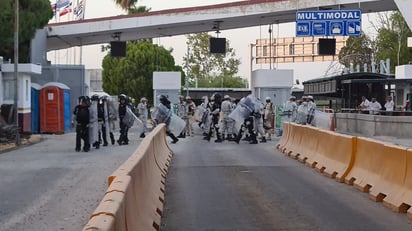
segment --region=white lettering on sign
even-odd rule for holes
[[[333,12],[328,11],[322,12],[323,11],[320,11],[316,12],[298,12],[297,15],[297,20],[335,20],[356,19],[361,19],[361,15],[360,11],[331,11]]]

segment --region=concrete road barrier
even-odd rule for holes
[[[384,198],[383,201],[384,206],[385,206],[396,212],[404,213],[408,212],[408,217],[412,219],[412,209],[410,209],[412,205],[412,149],[406,149],[406,160],[403,159],[403,154],[399,156],[401,156],[400,161],[404,161],[405,165],[404,164],[405,169],[401,168],[404,166],[401,166],[399,170],[393,174],[398,177],[394,178],[399,182],[399,178],[403,176],[402,185],[396,184],[396,189],[395,193],[391,193]],[[405,170],[405,175],[401,174],[400,176],[399,174],[401,170]],[[397,159],[399,162],[399,157]]]
[[[294,155],[296,155],[297,152],[300,148],[302,138],[303,134],[303,130],[305,129],[305,126],[300,125],[296,124],[291,124],[290,129],[290,136],[288,139],[288,141],[284,148],[283,153],[289,156]]]
[[[319,140],[319,144],[317,145],[316,154],[314,160],[316,164],[315,168],[332,178],[336,178],[336,180],[340,182],[344,182],[345,178],[348,174],[352,167],[354,162],[355,156],[356,137],[337,133],[330,131],[322,130],[317,131],[317,139]]]
[[[317,155],[316,151],[319,144],[318,134],[321,130],[315,127],[308,126],[303,129],[303,133],[301,143],[302,148],[296,152],[295,158],[299,160],[300,162],[304,163],[313,168],[315,165],[315,156]]]
[[[289,129],[291,125],[291,123],[289,122],[284,122],[283,125],[283,132],[281,137],[279,141],[276,146],[277,149],[283,152],[284,147],[286,144],[288,140],[290,133]]]
[[[382,202],[384,198],[387,198],[387,201],[391,201],[402,188],[404,184],[406,173],[407,162],[406,158],[407,156],[407,148],[394,145],[390,144],[384,144],[382,152],[381,163],[377,163],[379,166],[379,178],[377,182],[372,186],[370,190],[369,195],[371,199],[377,202]]]
[[[115,225],[115,219],[113,216],[109,215],[101,214],[102,215],[93,216],[86,225],[83,230],[84,231],[114,231],[116,230]]]
[[[172,152],[166,142],[166,128],[164,124],[160,124],[150,133],[145,138],[131,157],[127,160],[116,170],[108,178],[109,187],[100,205],[96,208],[84,230],[114,230],[118,231],[129,230],[160,230],[160,222],[163,211],[164,196],[165,188],[165,179]],[[115,219],[107,218],[108,215]]]
[[[364,192],[369,192],[370,188],[379,180],[379,172],[381,169],[382,160],[383,156],[384,143],[368,138],[361,137],[357,137],[356,146],[356,158],[352,168],[348,175],[345,178],[345,182],[350,185],[354,185],[354,187]]]
[[[101,202],[92,214],[91,213],[90,219],[83,230],[123,230],[127,230],[126,206],[128,206],[126,203],[126,193],[130,193],[130,185],[131,177],[126,175],[122,175],[117,177],[107,190]],[[109,220],[107,216],[113,217]]]

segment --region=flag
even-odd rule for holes
[[[56,2],[56,6],[55,7],[58,12],[61,9],[67,8],[67,7],[71,6],[72,2],[69,0],[59,0]]]
[[[67,14],[72,12],[72,8],[71,7],[72,3],[70,1],[70,4],[60,10],[59,15],[59,16],[63,16]]]
[[[73,13],[75,16],[77,21],[78,20],[83,20],[84,18],[84,13],[85,3],[84,1],[86,0],[77,0],[77,3],[75,7],[74,8]]]

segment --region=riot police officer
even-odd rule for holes
[[[81,150],[81,140],[83,140],[83,151],[87,153],[90,149],[89,136],[89,132],[88,127],[90,119],[89,114],[89,101],[90,99],[86,96],[80,96],[79,99],[79,103],[75,108],[73,112],[74,115],[77,123],[76,126],[76,138],[75,151],[78,152]]]
[[[211,97],[210,99],[211,103],[209,105],[210,111],[212,118],[210,127],[208,135],[204,138],[209,141],[210,141],[213,131],[215,131],[216,137],[216,138],[215,142],[220,143],[223,141],[221,135],[219,131],[219,121],[220,117],[221,105],[222,96],[218,93],[214,93]]]
[[[119,145],[128,145],[129,140],[128,137],[128,127],[125,121],[123,121],[125,118],[127,112],[128,102],[128,98],[125,94],[121,94],[119,97],[119,101],[118,112],[119,118],[120,134],[119,138],[117,141]]]

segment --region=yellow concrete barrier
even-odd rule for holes
[[[163,209],[165,186],[165,180],[167,169],[171,156],[171,150],[167,145],[165,137],[166,129],[164,124],[160,124],[145,138],[131,157],[127,160],[116,170],[108,178],[109,187],[102,201],[91,216],[89,223],[85,226],[85,230],[93,230],[93,227],[98,227],[94,230],[107,230],[99,227],[114,227],[109,230],[123,231],[124,230],[160,230],[160,221]],[[112,221],[101,216],[110,216],[114,218]],[[105,222],[103,225],[98,222]]]
[[[316,156],[316,152],[318,144],[319,144],[319,140],[317,136],[319,132],[320,129],[314,127],[308,126],[307,126],[301,131],[303,132],[300,144],[300,148],[298,149],[293,157],[295,158],[301,162],[306,164],[311,167],[314,167],[314,157]]]
[[[317,145],[316,154],[314,158],[315,164],[315,168],[321,172],[333,178],[340,182],[344,182],[346,177],[351,169],[354,163],[355,153],[356,137],[340,134],[330,131],[322,130],[317,131],[317,139],[319,140],[319,144]]]
[[[397,161],[403,161],[398,164],[400,169],[395,170],[395,173],[387,173],[396,176],[395,181],[397,183],[395,186],[391,186],[394,188],[394,192],[387,195],[383,200],[383,204],[387,207],[396,212],[404,213],[408,212],[408,217],[412,219],[412,211],[410,208],[412,205],[412,149],[406,149],[406,157],[407,158],[403,159],[403,149],[401,155],[398,154]],[[401,185],[399,185],[399,181],[401,177],[403,177]],[[405,170],[405,174],[400,174],[401,170]],[[404,163],[404,166],[401,164]]]
[[[377,181],[371,186],[369,193],[371,199],[377,202],[382,202],[385,197],[387,197],[387,201],[391,201],[392,198],[396,197],[397,192],[402,188],[404,183],[406,172],[406,158],[407,150],[406,148],[390,144],[384,144],[382,152],[381,161],[377,167],[379,177]]]
[[[102,214],[100,215],[99,215],[92,217],[83,229],[83,231],[115,231],[115,219],[114,217],[109,215]]]
[[[301,142],[303,134],[304,126],[296,124],[291,124],[290,129],[290,138],[289,138],[287,143],[284,148],[284,153],[289,156],[294,155],[296,154],[300,147]]]
[[[117,177],[107,190],[101,202],[92,214],[91,213],[90,219],[83,230],[95,230],[92,228],[98,227],[97,231],[98,230],[105,230],[109,227],[109,230],[127,230],[126,207],[126,200],[125,194],[129,191],[130,187],[131,177],[126,175],[122,175]],[[109,219],[105,216],[111,216],[114,219]],[[95,217],[99,217],[95,219]]]
[[[160,137],[153,137],[153,144],[154,150],[153,154],[155,155],[155,159],[158,166],[161,171],[165,174],[167,174],[170,163],[173,153],[169,146],[168,146],[165,135],[164,135]],[[166,128],[164,127],[156,127],[153,133],[149,133],[155,135],[153,136],[158,136],[158,134],[165,134],[166,132]]]
[[[279,141],[276,146],[277,149],[281,151],[282,151],[284,147],[288,140],[290,132],[289,133],[290,122],[284,122],[283,125],[283,132],[281,137]]]
[[[364,192],[369,192],[370,188],[379,180],[379,175],[382,167],[382,163],[384,145],[382,142],[367,138],[361,137],[357,137],[356,146],[356,158],[352,168],[348,175],[345,178],[345,182]]]

